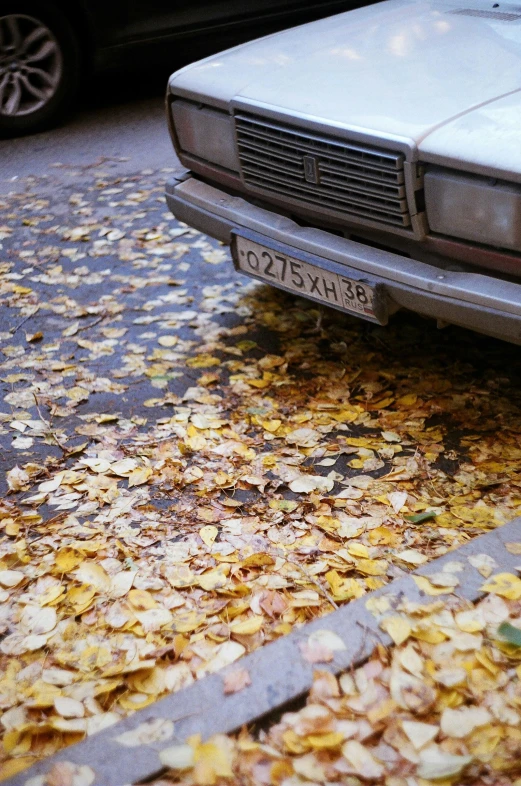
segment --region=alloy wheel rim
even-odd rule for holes
[[[63,61],[60,47],[54,35],[44,22],[27,15],[19,14],[0,15],[0,116],[13,117],[28,115],[44,107],[56,93],[62,77]]]

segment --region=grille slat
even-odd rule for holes
[[[401,200],[387,199],[383,196],[370,193],[366,195],[361,191],[346,191],[326,189],[319,186],[306,183],[300,183],[296,181],[292,183],[292,189],[295,194],[318,197],[322,196],[324,192],[327,192],[328,196],[337,203],[350,202],[365,204],[371,207],[388,210],[393,213],[397,213],[402,214],[403,210],[406,206],[406,200]],[[274,186],[282,187],[287,187],[288,181],[282,176],[271,173],[271,181]],[[246,168],[245,173],[258,183],[263,182],[265,178],[259,176],[258,172],[254,169]]]
[[[361,194],[367,194],[369,198],[373,197],[377,200],[386,199],[390,205],[397,199],[403,201],[402,208],[406,208],[405,193],[404,186],[396,187],[369,181],[364,181],[357,178],[335,178],[322,174],[320,178],[320,184],[308,184],[304,182],[303,170],[296,171],[283,167],[253,163],[248,159],[242,168],[243,175],[250,175],[256,177],[270,177],[282,184],[287,183],[297,188],[301,187],[303,183],[313,191],[330,192],[339,196],[345,193]]]
[[[335,200],[331,200],[331,208],[344,216],[352,216],[354,217],[362,215],[367,219],[385,222],[387,224],[403,226],[402,216],[395,216],[387,211],[380,210],[375,206],[368,207],[362,211],[357,205],[350,205],[338,204]],[[320,198],[316,198],[311,194],[307,193],[302,196],[302,201],[308,204],[319,206],[323,206],[323,202]],[[273,184],[269,190],[276,194],[283,195],[287,195],[287,190],[283,187]],[[265,187],[261,181],[256,182],[252,180],[252,184],[264,189]],[[297,198],[301,195],[294,194]]]
[[[296,202],[315,206],[330,214],[357,217],[381,223],[404,227],[411,225],[404,185],[404,158],[402,154],[321,136],[270,121],[260,117],[242,113],[235,116],[238,147],[242,173],[245,183],[256,190],[286,197]],[[319,182],[310,182],[305,176],[304,156],[313,156]]]

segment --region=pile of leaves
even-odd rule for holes
[[[514,518],[520,507],[521,430],[517,349],[456,330],[441,333],[419,318],[399,316],[384,330],[236,277],[225,249],[173,220],[163,204],[161,174],[147,172],[114,181],[100,171],[78,192],[78,173],[71,172],[71,187],[29,182],[30,191],[0,203],[0,313],[9,317],[0,327],[1,371],[0,440],[6,492],[0,507],[0,721],[0,777],[6,777],[221,667],[313,618],[381,586],[476,535]]]
[[[316,670],[312,688],[302,709],[284,714],[279,722],[256,735],[245,730],[234,736],[216,735],[203,742],[198,736],[164,750],[160,758],[170,770],[151,786],[220,786],[232,782],[247,786],[276,785],[285,786],[385,784],[389,786],[430,786],[456,784],[479,786],[509,786],[521,784],[521,581],[516,575],[499,573],[483,585],[487,595],[475,607],[452,595],[423,605],[385,596],[367,602],[373,613],[383,617],[382,628],[396,633],[396,645],[388,649],[379,644],[369,662],[337,677],[327,670]],[[457,575],[457,569],[443,571],[448,575]],[[521,543],[511,544],[521,554]]]

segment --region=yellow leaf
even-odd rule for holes
[[[42,594],[39,598],[39,602],[41,606],[50,605],[56,603],[56,601],[60,600],[65,593],[67,589],[61,584],[57,584],[59,585],[52,586]]]
[[[413,394],[407,394],[400,397],[396,400],[396,404],[400,407],[408,408],[413,406],[417,403],[418,399],[417,394],[411,393]]]
[[[76,614],[80,614],[87,610],[93,601],[96,593],[96,590],[92,586],[82,585],[79,587],[72,587],[67,594],[67,601]]]
[[[334,599],[338,601],[343,601],[348,599],[361,597],[364,593],[364,590],[361,584],[354,578],[342,578],[336,570],[326,572],[325,577],[330,587]]]
[[[387,561],[383,560],[361,559],[356,564],[356,569],[363,574],[371,576],[381,576],[386,574],[388,566]]]
[[[200,354],[195,357],[186,359],[186,365],[192,368],[204,368],[222,364],[220,359],[209,354]]]
[[[353,543],[348,546],[348,551],[351,556],[361,558],[369,558],[369,553],[367,548],[364,544],[358,543]]]
[[[25,334],[26,340],[29,343],[37,342],[42,340],[43,338],[43,332],[39,331],[33,334]]]
[[[199,786],[214,786],[220,778],[233,778],[233,772],[232,768],[233,760],[233,742],[224,735],[214,735],[208,742],[197,745],[194,751],[194,768],[192,776],[195,782]]]
[[[275,564],[273,557],[265,553],[257,553],[251,555],[244,560],[242,564],[245,568],[256,567],[269,567]]]
[[[274,420],[268,420],[262,421],[262,427],[267,431],[271,433],[275,433],[281,425],[282,421],[276,419]]]
[[[152,475],[153,471],[151,467],[147,466],[141,466],[133,470],[128,476],[128,487],[130,488],[136,486],[141,485],[147,482]]]
[[[199,534],[206,546],[211,547],[215,541],[218,534],[218,528],[213,525],[208,525],[203,527],[199,530]]]
[[[5,533],[11,537],[15,537],[19,534],[21,525],[17,521],[9,520],[5,526]]]
[[[207,571],[199,576],[197,578],[197,582],[201,588],[208,592],[225,586],[227,582],[227,578],[230,569],[228,565],[224,564],[220,564],[217,568]]]
[[[431,596],[435,596],[445,594],[450,594],[454,588],[450,587],[437,587],[432,584],[426,577],[420,576],[412,576],[419,589],[426,594]]]
[[[261,389],[268,387],[271,383],[271,379],[247,379],[246,382],[251,386]]]
[[[431,626],[430,627],[418,626],[413,629],[412,635],[416,639],[431,644],[437,644],[441,643],[447,639],[447,637],[439,628]]]
[[[93,586],[98,592],[108,592],[111,585],[111,581],[108,575],[102,566],[93,561],[87,560],[80,565],[74,573],[74,577],[83,584]]]
[[[285,760],[274,761],[271,766],[270,771],[270,783],[276,785],[281,784],[284,782],[290,782],[288,778],[294,774],[294,770],[289,760],[285,759]],[[245,741],[240,740],[239,746],[241,751],[246,751],[253,750],[255,748],[245,747]],[[258,748],[258,744],[254,745]]]
[[[235,622],[230,626],[231,632],[235,634],[248,635],[252,635],[258,632],[262,627],[264,620],[263,616],[253,616],[243,621]]]
[[[521,579],[510,573],[500,573],[495,575],[480,588],[484,591],[492,593],[506,598],[509,600],[519,600],[521,597]]]
[[[126,710],[133,711],[145,708],[156,700],[156,696],[139,693],[134,693],[121,696],[119,699],[119,703],[122,708]]]
[[[128,599],[133,608],[142,611],[153,609],[157,608],[157,604],[151,593],[146,590],[133,589],[128,592]]]
[[[144,694],[157,696],[166,690],[165,674],[165,670],[158,667],[156,667],[149,671],[138,671],[129,678],[129,683],[135,692]]]
[[[55,565],[58,572],[67,573],[71,571],[75,568],[82,562],[83,558],[78,552],[71,548],[66,547],[57,552],[55,560]]]
[[[12,729],[5,732],[3,738],[2,743],[5,753],[10,754],[15,754],[18,745],[22,737],[23,732],[17,729]],[[24,753],[26,753],[29,751],[25,750]]]
[[[298,502],[284,499],[274,499],[269,501],[269,508],[276,510],[280,510],[284,512],[293,512],[298,506]]]
[[[0,763],[0,781],[7,780],[35,763],[35,759],[34,755],[31,755],[18,758],[12,758]]]
[[[320,750],[325,749],[337,748],[341,745],[344,739],[344,735],[340,732],[330,732],[322,735],[308,735],[306,740],[312,748]]]
[[[380,628],[388,633],[396,645],[400,645],[410,637],[412,631],[411,626],[407,619],[397,616],[386,618],[380,622]]]

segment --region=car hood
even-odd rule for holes
[[[307,123],[323,124],[398,140],[420,150],[430,136],[446,125],[504,96],[509,96],[509,106],[521,106],[521,75],[521,7],[502,2],[499,10],[493,10],[491,2],[471,0],[469,6],[448,0],[417,2],[410,0],[387,0],[380,3],[296,28],[249,43],[194,64],[173,75],[170,86],[173,91],[189,97],[207,97],[218,106],[238,105],[254,106],[283,115],[297,116]],[[431,149],[432,156],[450,146],[450,132]],[[466,133],[460,124],[457,148],[460,156]]]

